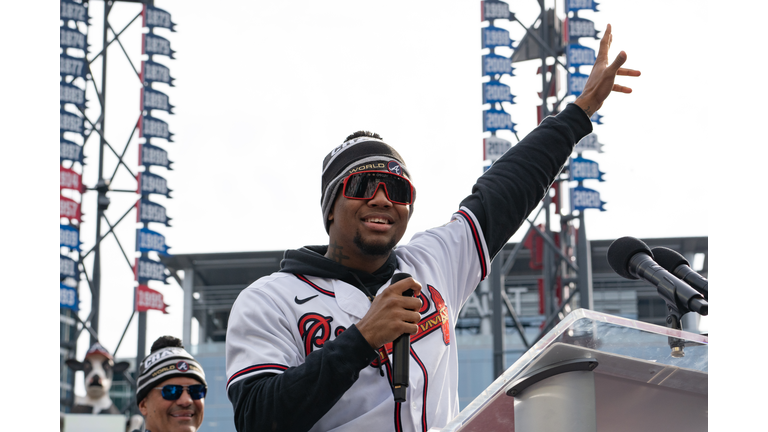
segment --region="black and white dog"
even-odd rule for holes
[[[111,354],[101,345],[97,342],[92,345],[87,352],[82,362],[72,359],[66,360],[66,366],[75,371],[83,371],[86,391],[86,396],[76,396],[71,413],[76,414],[122,414],[115,406],[109,395],[114,373],[122,373],[130,366],[126,361],[115,363]],[[133,430],[141,427],[143,420],[141,416],[135,414],[129,421],[128,430]]]
[[[86,396],[75,396],[75,403],[70,413],[121,414],[119,410],[115,407],[109,395],[114,372],[121,373],[129,367],[129,362],[119,362],[115,364],[111,354],[97,342],[87,352],[82,362],[72,359],[66,360],[67,366],[76,371],[83,371],[86,391]]]

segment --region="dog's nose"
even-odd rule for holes
[[[101,380],[99,376],[95,375],[91,378],[90,386],[102,386]]]

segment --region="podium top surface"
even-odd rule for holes
[[[706,395],[707,391],[708,357],[708,337],[584,309],[579,309],[572,312],[524,354],[458,415],[443,428],[440,432],[459,432],[476,417],[490,414],[484,410],[493,410],[494,402],[501,398],[511,398],[505,393],[515,382],[541,368],[561,361],[579,358],[594,358],[601,364],[593,371],[647,384],[664,386]],[[684,357],[673,357],[669,338],[680,339],[684,344]]]

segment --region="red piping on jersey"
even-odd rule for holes
[[[422,431],[427,432],[428,429],[427,424],[427,414],[426,410],[427,406],[428,376],[427,370],[423,363],[417,355],[411,346],[410,351],[411,355],[416,361],[423,372],[424,378],[424,382],[422,408]]]
[[[310,281],[304,276],[303,275],[295,274],[295,276],[315,289],[321,293],[332,297],[335,297],[335,293],[321,288]]]
[[[481,280],[485,279],[487,275],[487,270],[485,256],[483,252],[482,242],[481,241],[478,234],[477,229],[471,217],[463,210],[459,210],[457,213],[461,214],[462,216],[466,218],[472,231],[475,240],[475,244],[481,264],[482,269]]]
[[[288,369],[288,367],[283,365],[277,364],[261,364],[247,367],[238,371],[231,376],[227,382],[226,387],[228,387],[232,380],[238,377],[248,374],[262,371],[268,369],[276,369],[280,371],[284,371]]]

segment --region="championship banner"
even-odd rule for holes
[[[505,152],[511,148],[511,142],[494,136],[483,139],[484,147],[483,160],[488,160],[495,161],[499,159]]]
[[[160,110],[168,112],[170,114],[174,114],[172,110],[175,107],[169,103],[169,97],[165,94],[161,92],[145,86],[141,90],[141,101],[142,103],[141,110]]]
[[[166,307],[170,306],[164,303],[163,295],[157,291],[154,290],[145,285],[139,285],[136,290],[135,311],[140,312],[144,312],[148,310],[159,310],[166,314],[167,314]]]
[[[135,260],[134,273],[135,278],[140,284],[145,283],[150,280],[157,280],[167,284],[166,279],[168,277],[166,274],[166,268],[164,264],[144,257],[140,257]]]
[[[161,64],[150,61],[143,61],[142,63],[140,76],[145,85],[154,82],[159,82],[168,84],[172,87],[174,86],[173,82],[174,78],[171,77],[169,68]]]
[[[69,160],[75,162],[79,162],[80,164],[84,164],[84,156],[82,150],[82,146],[70,141],[60,138],[60,161]]]
[[[175,24],[171,20],[171,15],[167,11],[151,6],[145,5],[143,6],[142,17],[142,27],[153,28],[158,27],[170,29],[173,32],[175,32]]]
[[[76,289],[65,285],[60,283],[60,307],[70,309],[76,312],[79,310],[79,302]]]
[[[84,193],[84,188],[81,182],[81,175],[70,169],[67,169],[61,166],[60,167],[60,189],[70,189],[75,190],[81,193]]]
[[[77,133],[83,136],[84,130],[84,119],[76,114],[67,112],[67,111],[60,110],[60,132],[70,132]]]
[[[60,247],[65,247],[71,250],[75,250],[80,251],[79,231],[74,227],[70,225],[60,225]]]
[[[497,81],[491,81],[483,84],[483,104],[491,104],[495,103],[508,102],[515,105],[514,98],[515,96],[511,94],[510,87]]]
[[[80,203],[79,203],[71,199],[60,196],[60,218],[66,218],[72,220],[76,220],[79,224],[81,221],[81,216]]]
[[[142,195],[155,194],[165,195],[166,197],[170,198],[170,193],[172,190],[168,188],[166,179],[158,175],[147,172],[139,172],[137,175],[138,188],[137,193]]]
[[[172,218],[166,216],[166,209],[162,206],[145,199],[142,199],[136,202],[137,212],[137,222],[148,223],[154,222],[163,224],[170,227],[170,221]]]
[[[170,47],[170,41],[157,35],[151,33],[142,34],[142,54],[153,55],[160,55],[169,57],[170,59],[174,59],[174,52]]]
[[[510,19],[513,15],[509,10],[509,6],[507,3],[500,1],[481,1],[481,21],[491,20],[498,19]]]
[[[603,148],[603,144],[599,143],[597,135],[594,133],[590,133],[577,143],[578,144],[574,147],[574,151],[579,154],[585,151],[595,151],[598,153],[603,153],[602,146]]]
[[[512,49],[514,41],[511,39],[507,30],[500,28],[490,26],[482,29],[481,38],[482,36],[482,48],[508,47]]]
[[[60,19],[64,21],[70,21],[83,22],[87,24],[89,19],[86,7],[82,4],[78,3],[68,0],[60,0]]]
[[[61,280],[67,277],[73,278],[77,281],[80,279],[78,266],[76,261],[64,255],[60,255],[60,276]]]
[[[165,139],[170,142],[174,142],[172,138],[173,134],[169,132],[168,125],[167,123],[159,119],[147,115],[140,117],[139,130],[139,136],[146,138],[160,138]]]
[[[564,22],[564,34],[568,34],[568,41],[575,41],[582,37],[586,37],[598,39],[598,32],[595,28],[595,24],[591,20],[575,17],[571,18],[567,18]]]
[[[80,77],[85,78],[87,71],[87,66],[85,58],[78,58],[69,56],[65,54],[60,54],[60,76],[67,76]]]
[[[566,8],[568,12],[574,12],[576,13],[580,10],[592,10],[598,13],[597,7],[599,4],[593,0],[566,0],[567,4],[566,3]]]
[[[60,26],[60,47],[65,49],[69,48],[73,48],[83,50],[84,53],[87,50],[86,35],[82,33],[75,29],[63,26]]]
[[[511,121],[511,116],[503,110],[491,109],[489,110],[483,111],[483,130],[486,131],[495,132],[499,130],[509,130],[516,134],[514,127],[516,124]]]
[[[602,177],[605,173],[600,171],[598,163],[588,159],[582,158],[580,155],[575,158],[571,158],[569,166],[569,180],[573,181],[592,180],[597,180],[601,182],[605,181]]]
[[[137,229],[136,246],[138,251],[143,252],[157,252],[163,255],[169,255],[168,252],[169,247],[166,244],[164,236],[159,233],[150,230],[146,228]]]
[[[567,61],[569,67],[591,66],[595,64],[596,58],[595,50],[588,47],[577,44],[571,44],[566,47]]]
[[[573,73],[568,73],[568,95],[580,96],[582,93],[586,84],[588,77],[588,75],[583,74],[577,72]]]
[[[172,170],[170,166],[173,162],[168,159],[167,152],[162,148],[149,144],[139,144],[139,165],[150,166],[161,166],[166,168]]]
[[[582,211],[586,209],[595,208],[605,212],[603,205],[607,203],[600,200],[600,195],[597,191],[579,186],[571,189],[570,200],[572,209]]]
[[[505,74],[510,76],[514,76],[514,69],[510,58],[494,54],[482,55],[482,76],[492,76],[498,74]]]
[[[62,81],[60,83],[60,104],[64,104],[69,103],[79,107],[84,108],[86,103],[85,94],[85,90],[82,89],[74,85],[66,83]]]

